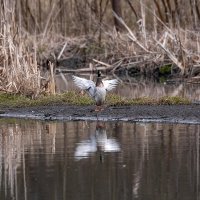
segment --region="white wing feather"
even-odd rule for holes
[[[94,96],[95,88],[95,83],[93,81],[85,79],[86,78],[81,78],[76,76],[72,76],[73,80],[77,87],[78,87],[83,90],[85,90],[92,96]]]
[[[109,91],[115,88],[119,82],[117,79],[114,79],[110,80],[103,80],[103,83],[106,90]]]

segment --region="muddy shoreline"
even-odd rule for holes
[[[27,119],[50,120],[91,120],[114,121],[119,121],[142,122],[160,122],[175,123],[179,123],[200,124],[200,105],[196,104],[189,105],[145,105],[123,106],[110,106],[106,107],[103,111],[97,113],[93,111],[95,106],[73,106],[65,105],[43,106],[39,106],[19,108],[0,108],[0,118],[22,118]]]

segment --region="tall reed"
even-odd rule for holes
[[[23,93],[27,95],[35,96],[40,93],[40,71],[38,70],[36,54],[36,46],[34,46],[35,42],[30,43],[28,38],[28,33],[24,32],[22,27],[20,23],[16,23],[16,18],[21,18],[20,12],[18,16],[16,14],[17,1],[7,0],[3,0],[0,8],[1,18],[1,27],[0,31],[1,35],[0,46],[0,54],[1,58],[0,63],[1,67],[1,71],[0,90],[16,93]]]
[[[119,67],[128,67],[132,64],[140,62],[140,66],[143,68],[150,64],[158,65],[164,61],[172,63],[180,68],[182,75],[191,70],[191,67],[199,67],[199,62],[200,58],[199,51],[199,42],[200,2],[196,0],[185,0],[181,1],[173,0],[148,0],[122,1],[118,6],[116,0],[87,0],[83,1],[73,0],[39,0],[35,1],[21,0],[0,0],[0,7],[0,90],[17,93],[22,93],[34,97],[46,90],[42,81],[51,82],[52,78],[43,79],[40,68],[43,61],[52,58],[55,60],[59,57],[64,58],[78,55],[83,56],[88,63],[93,61],[93,58],[104,62],[115,69]],[[113,14],[113,5],[120,10],[120,16]],[[120,31],[118,32],[114,29],[114,25],[120,26]],[[61,50],[66,45],[65,51]],[[57,55],[62,51],[62,56]]]

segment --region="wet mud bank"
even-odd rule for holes
[[[0,113],[0,118],[18,118],[46,120],[91,120],[114,121],[121,121],[144,122],[160,122],[175,123],[179,123],[200,124],[200,105],[191,104],[191,105],[146,105],[122,106],[110,106],[106,107],[103,111],[99,112],[94,112],[94,106],[72,106],[66,105],[44,106],[33,107],[17,108],[1,108]]]

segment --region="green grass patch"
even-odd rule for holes
[[[158,104],[165,104],[169,105],[184,104],[190,104],[191,102],[191,101],[185,98],[184,98],[177,96],[163,96],[165,97],[160,97],[162,98],[158,99],[158,102],[157,100]]]
[[[12,107],[25,106],[29,104],[30,99],[26,97],[21,95],[11,94],[4,93],[0,93],[0,105],[1,107],[4,106]]]
[[[0,93],[0,107],[18,107],[39,106],[44,106],[60,104],[73,105],[80,105],[84,106],[89,105],[94,105],[95,103],[87,94],[81,95],[80,93],[72,91],[70,91],[62,94],[50,95],[42,95],[34,99],[20,95],[12,94]],[[190,104],[191,102],[187,99],[178,96],[172,97],[167,96],[156,99],[145,97],[130,99],[113,94],[108,94],[106,100],[106,104],[109,105],[117,106],[124,105],[171,105],[186,104]]]
[[[171,64],[167,65],[161,66],[159,70],[160,74],[164,75],[171,74],[171,71],[172,65]]]

